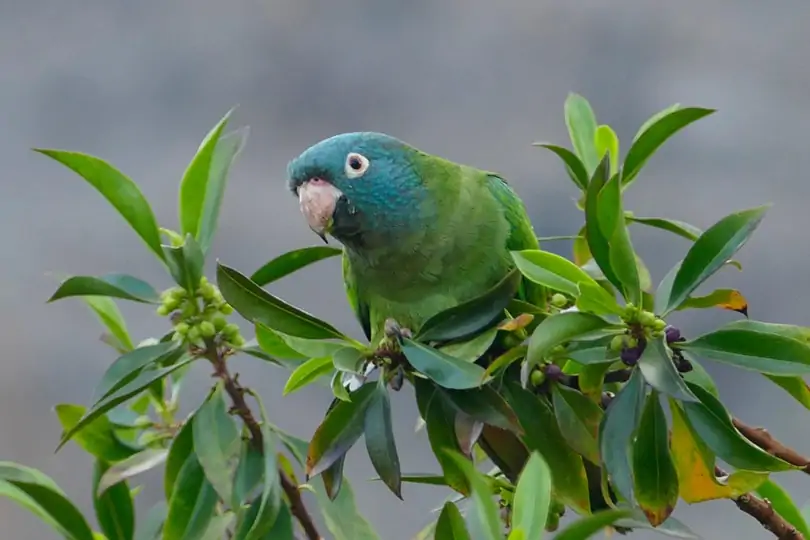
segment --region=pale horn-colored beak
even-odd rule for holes
[[[331,184],[319,178],[313,178],[303,183],[298,189],[300,210],[312,231],[316,233],[327,244],[326,234],[330,233],[333,223],[333,216],[338,199],[342,196],[342,192]]]

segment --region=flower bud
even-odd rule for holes
[[[613,337],[610,343],[610,349],[616,352],[620,351],[624,348],[626,340],[627,339],[625,335],[617,335]]]
[[[655,315],[647,311],[642,311],[639,315],[638,319],[640,324],[646,327],[652,327],[654,324],[656,319]]]
[[[656,318],[653,324],[653,328],[657,331],[662,331],[666,328],[667,324],[664,320],[660,318]]]
[[[220,312],[225,315],[229,315],[233,313],[234,311],[233,307],[229,304],[227,303],[223,303],[219,308]]]
[[[556,307],[563,307],[568,304],[568,300],[564,295],[559,293],[555,293],[551,298],[551,304]]]
[[[227,324],[227,319],[220,315],[214,315],[211,321],[216,331],[221,331]]]
[[[530,381],[533,386],[540,386],[545,382],[546,378],[546,374],[542,371],[538,369],[532,371],[530,378]]]
[[[199,325],[200,333],[202,337],[209,338],[213,337],[216,333],[216,330],[213,324],[209,321],[202,321]]]
[[[190,328],[188,324],[184,322],[179,322],[175,327],[175,332],[181,335],[186,335],[188,332]]]
[[[234,336],[239,334],[239,326],[234,323],[228,323],[223,327],[222,332],[225,336],[229,337]]]

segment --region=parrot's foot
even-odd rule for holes
[[[412,339],[412,333],[410,329],[401,327],[401,326],[394,318],[389,318],[385,320],[384,327],[384,332],[385,336],[392,339],[403,338]]]

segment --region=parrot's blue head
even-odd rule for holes
[[[324,239],[327,233],[347,245],[371,247],[378,242],[390,242],[420,227],[420,218],[424,213],[428,193],[416,166],[420,152],[402,141],[384,134],[371,132],[357,132],[337,135],[316,143],[288,164],[288,186],[299,198],[301,210],[311,229]]]

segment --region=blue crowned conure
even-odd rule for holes
[[[336,135],[313,145],[288,165],[289,187],[299,198],[301,210],[311,229],[325,240],[328,233],[344,245],[343,274],[349,301],[371,343],[377,343],[382,336],[386,319],[393,318],[400,326],[416,331],[425,320],[442,311],[483,294],[505,277],[514,265],[509,251],[538,248],[538,242],[521,200],[504,180],[494,173],[459,164],[421,151],[393,137],[372,131]],[[544,302],[544,288],[524,279],[517,293],[518,297],[536,304]]]
[[[509,251],[540,248],[522,201],[500,175],[457,163],[423,152],[394,137],[374,132],[342,133],[314,144],[288,165],[289,188],[298,196],[302,212],[312,230],[325,240],[327,233],[344,244],[343,273],[349,301],[368,338],[375,345],[383,338],[386,320],[392,318],[402,327],[416,331],[431,316],[483,294],[503,279],[515,265]],[[512,433],[489,426],[478,441],[506,475],[514,481],[527,459],[526,448]],[[523,278],[516,297],[545,307],[545,288]],[[599,489],[600,475],[598,467],[586,463],[591,487],[592,509],[607,507]]]

